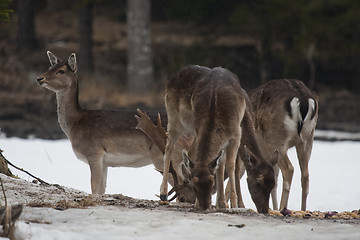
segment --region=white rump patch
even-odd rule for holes
[[[313,99],[309,98],[308,101],[308,111],[306,116],[304,120],[304,122],[308,120],[311,117],[315,110],[315,101]]]
[[[317,122],[317,118],[315,117],[311,119],[311,117],[314,113],[316,104],[314,100],[315,99],[309,98],[308,101],[309,105],[308,106],[308,111],[303,124],[303,128],[300,135],[301,139],[304,140],[304,138],[307,138],[315,128]]]
[[[291,100],[290,104],[291,108],[292,118],[296,121],[301,121],[303,120],[301,115],[300,108],[300,100],[296,97],[295,97]]]
[[[300,109],[300,100],[296,97],[295,97],[290,101],[291,115],[292,117],[288,116],[290,115],[285,115],[284,123],[288,131],[291,133],[297,134],[297,132],[298,122],[303,120],[302,119]]]

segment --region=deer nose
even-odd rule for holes
[[[45,78],[41,76],[39,77],[37,77],[36,80],[39,85],[40,83],[40,82]]]

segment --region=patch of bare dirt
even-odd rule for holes
[[[356,224],[360,224],[360,210],[355,210],[351,212],[343,212],[339,213],[333,212],[307,211],[293,211],[285,216],[278,211],[270,211],[269,215],[260,214],[250,209],[226,209],[220,210],[213,207],[205,212],[195,209],[192,204],[184,203],[178,203],[174,202],[167,205],[162,205],[157,201],[132,198],[121,194],[107,194],[100,196],[93,196],[75,189],[68,188],[57,185],[48,185],[28,182],[22,179],[17,179],[1,174],[0,176],[3,180],[8,203],[13,205],[18,204],[23,204],[29,207],[42,207],[53,208],[62,211],[71,208],[85,208],[97,206],[118,206],[130,209],[142,209],[162,211],[192,212],[197,213],[217,213],[232,214],[244,216],[268,219],[274,218],[288,222],[306,221],[315,219]],[[2,195],[0,199],[1,204],[5,203]]]

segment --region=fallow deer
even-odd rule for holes
[[[56,93],[58,120],[62,129],[71,142],[73,150],[77,158],[86,162],[90,166],[91,178],[91,190],[93,194],[104,194],[106,185],[107,171],[107,167],[141,167],[153,163],[157,169],[163,169],[163,155],[156,145],[141,131],[136,128],[137,120],[133,117],[138,112],[132,111],[88,110],[80,106],[78,100],[78,94],[79,90],[78,81],[76,74],[77,70],[76,54],[71,54],[67,61],[62,61],[49,51],[47,53],[51,66],[47,72],[37,77],[37,83],[42,86]],[[153,121],[157,119],[157,113],[148,112]],[[164,125],[166,125],[166,118],[164,118]]]
[[[229,71],[220,67],[211,69],[193,65],[184,68],[173,78],[167,82],[165,93],[165,103],[168,116],[168,135],[164,158],[164,163],[163,180],[160,189],[160,197],[163,201],[167,200],[167,176],[175,144],[181,135],[185,132],[192,134],[195,138],[189,153],[192,159],[192,161],[185,151],[183,156],[192,164],[191,175],[191,179],[193,183],[196,196],[196,206],[204,210],[209,208],[211,204],[211,194],[215,181],[215,170],[216,172],[216,178],[217,196],[216,207],[221,208],[226,208],[223,185],[224,177],[224,166],[226,165],[227,172],[230,180],[231,194],[231,207],[237,207],[237,199],[235,189],[235,162],[241,138],[241,129],[240,125],[245,111],[245,99],[237,76]],[[226,150],[226,160],[221,161],[222,155]]]
[[[250,193],[259,213],[268,213],[269,199],[270,193],[275,184],[273,167],[277,162],[278,154],[278,150],[275,150],[269,161],[260,150],[264,148],[257,135],[254,126],[250,102],[247,96],[247,107],[241,126],[243,130],[239,151],[242,156],[242,158],[237,157],[235,172],[236,186],[236,192],[238,196],[238,207],[244,207],[244,204],[242,200],[239,180],[243,175],[246,170],[248,176],[247,180]],[[146,114],[138,110],[140,117],[136,116],[138,120],[138,128],[148,135],[164,154],[167,136],[164,128],[162,128],[160,119],[156,127]],[[178,162],[174,164],[178,166],[181,164],[183,177],[179,182],[186,183],[180,186],[177,192],[186,199],[194,199],[194,192],[192,188],[193,184],[189,175],[190,167],[187,163],[182,164]],[[193,142],[193,138],[179,138],[185,151],[189,151]],[[228,183],[226,190],[227,195],[226,196],[228,201],[229,199],[230,191]],[[216,189],[215,187],[211,193],[216,193]],[[245,163],[246,169],[242,160],[243,159]],[[177,160],[178,158],[173,159]]]
[[[267,213],[270,192],[275,184],[273,167],[277,162],[278,151],[276,149],[268,162],[260,151],[259,145],[254,127],[252,107],[247,95],[243,89],[241,93],[245,96],[246,102],[246,108],[244,117],[241,123],[242,130],[241,145],[239,151],[242,156],[242,162],[238,156],[237,161],[237,165],[235,171],[235,175],[237,180],[236,185],[236,191],[238,195],[238,207],[244,207],[241,196],[240,186],[238,181],[246,169],[240,166],[244,165],[243,162],[244,160],[248,176],[248,184],[252,198],[260,213]],[[161,124],[155,126],[151,120],[145,114],[138,110],[140,117],[137,117],[138,121],[138,128],[145,132],[158,146],[164,152],[165,150],[166,134],[165,130],[161,128]],[[181,192],[186,196],[193,193],[189,187],[193,184],[188,174],[185,176],[185,182],[191,183],[186,187],[186,192]],[[185,150],[189,151],[194,140],[192,139],[184,140],[181,136],[182,143]],[[216,193],[216,188],[214,188],[212,192]],[[186,172],[185,168],[182,172]],[[159,123],[162,122],[158,120]]]
[[[239,150],[239,155],[236,164],[236,190],[238,197],[238,203],[239,207],[244,207],[244,204],[242,200],[240,185],[240,180],[246,168],[248,188],[252,199],[259,213],[268,213],[269,207],[269,200],[270,194],[275,185],[274,167],[278,162],[279,150],[274,148],[271,157],[266,150],[264,152],[264,143],[255,130],[254,115],[249,97],[243,89],[243,94],[246,100],[246,110],[241,124],[242,132],[241,144]]]
[[[314,136],[314,131],[318,117],[318,103],[317,98],[300,80],[286,79],[269,81],[249,94],[255,114],[255,126],[265,142],[268,151],[274,151],[274,149],[279,149],[279,158],[278,165],[275,169],[276,183],[280,167],[283,178],[283,185],[280,205],[280,209],[286,208],[288,204],[288,200],[294,169],[287,155],[287,150],[295,145],[301,172],[302,198],[301,209],[306,211],[306,203],[309,187],[309,176],[308,165],[312,149]],[[273,203],[273,208],[278,209],[276,190],[276,184],[271,194]]]

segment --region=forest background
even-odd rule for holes
[[[300,79],[319,96],[320,106],[318,129],[360,132],[360,1],[348,0],[287,1],[283,0],[226,0],[222,1],[208,0],[127,0],[120,1],[102,0],[0,0],[0,130],[8,136],[28,137],[33,136],[49,139],[65,138],[57,122],[55,94],[36,85],[35,78],[50,67],[45,51],[50,50],[64,60],[74,51],[77,55],[79,64],[80,102],[83,106],[94,109],[144,108],[164,109],[163,93],[165,82],[185,65],[196,64],[211,67],[222,66],[237,74],[244,89],[248,91],[271,79],[292,78]]]

